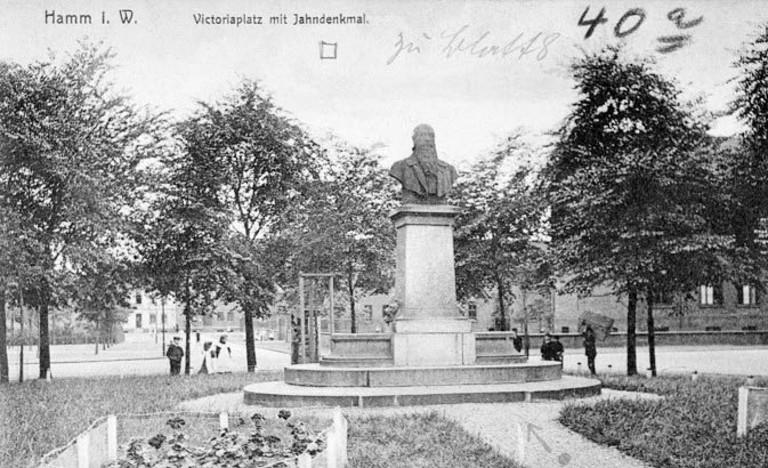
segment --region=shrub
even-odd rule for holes
[[[666,398],[658,400],[605,400],[593,405],[583,403],[572,403],[565,406],[560,415],[560,423],[598,443],[615,447],[631,456],[646,461],[654,466],[675,468],[708,467],[750,468],[768,465],[768,428],[762,427],[752,431],[747,438],[736,438],[737,387],[744,384],[744,379],[732,377],[702,377],[693,382],[688,376],[659,377],[652,379],[606,376],[600,378],[607,388],[658,393]]]

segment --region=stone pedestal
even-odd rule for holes
[[[459,313],[456,301],[452,219],[462,211],[451,205],[432,205],[406,204],[389,214],[397,230],[397,269],[395,294],[400,306],[394,328],[392,347],[395,366],[429,366],[466,365],[475,363],[475,340],[471,330],[471,323]]]

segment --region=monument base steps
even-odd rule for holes
[[[563,399],[600,395],[601,385],[598,380],[566,376],[557,380],[511,384],[461,385],[427,387],[423,386],[393,387],[305,387],[288,384],[284,382],[268,382],[249,385],[244,388],[244,404],[276,407],[336,406],[355,407],[407,406],[416,405],[478,403],[522,402],[540,400]]]

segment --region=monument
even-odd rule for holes
[[[472,332],[472,322],[461,314],[457,305],[453,242],[453,220],[462,210],[448,203],[447,196],[458,175],[454,167],[437,158],[434,129],[422,123],[413,130],[413,154],[391,166],[390,175],[402,185],[402,205],[389,214],[397,231],[395,296],[397,308],[392,333],[333,333],[330,337],[330,354],[322,356],[318,364],[299,364],[285,368],[284,382],[267,382],[250,385],[244,388],[244,403],[271,406],[304,406],[311,405],[376,406],[445,403],[510,401],[592,395],[601,392],[598,380],[562,376],[560,362],[529,361],[526,357],[514,349],[512,334],[503,332]]]
[[[462,211],[446,203],[446,197],[458,175],[454,167],[438,159],[434,131],[430,126],[423,124],[416,127],[413,134],[413,152],[411,156],[394,164],[389,174],[401,183],[403,205],[390,214],[396,228],[397,236],[395,297],[399,308],[394,324],[393,348],[395,365],[458,365],[475,363],[475,342],[469,320],[460,315],[456,300],[452,219]]]

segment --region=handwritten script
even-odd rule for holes
[[[535,57],[539,62],[547,56],[550,47],[561,35],[557,33],[548,33],[540,32],[528,36],[524,33],[520,33],[510,39],[495,39],[490,31],[472,32],[470,25],[464,25],[454,30],[445,30],[437,34],[424,32],[414,37],[406,38],[403,32],[399,33],[394,45],[394,52],[386,62],[389,66],[402,56],[412,54],[420,54],[435,51],[446,59],[459,55],[469,56],[479,59],[489,57],[522,59],[528,56]]]

